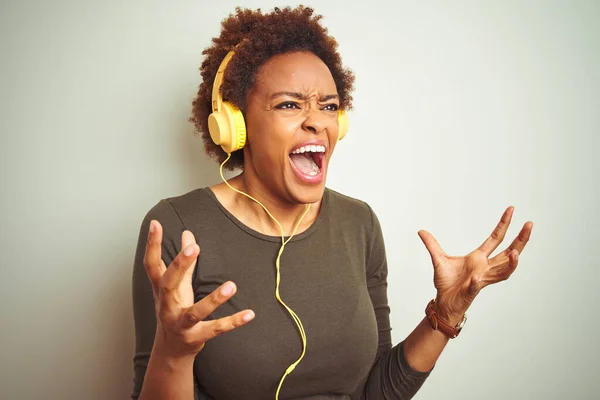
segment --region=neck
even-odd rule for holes
[[[262,204],[280,224],[283,229],[284,236],[290,236],[296,227],[300,219],[305,212],[308,205],[295,203],[283,199],[264,186],[259,180],[254,179],[245,172],[228,181],[232,187],[245,193],[251,196]],[[241,213],[248,224],[255,229],[265,234],[273,236],[277,236],[281,235],[281,230],[279,227],[260,205],[253,200],[234,191],[234,198],[235,208],[239,210],[244,210]],[[310,227],[317,217],[321,203],[320,199],[317,203],[313,203],[296,230],[297,235]]]

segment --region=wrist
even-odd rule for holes
[[[438,294],[435,299],[434,305],[434,309],[436,313],[437,317],[449,325],[454,326],[460,322],[463,318],[466,313],[466,307],[463,311],[462,309],[458,310],[454,307],[449,306],[448,296],[441,296]]]
[[[195,357],[190,355],[174,355],[162,346],[154,346],[152,350],[151,360],[161,365],[170,371],[175,372],[184,370],[193,367]]]
[[[434,308],[436,312],[437,317],[443,321],[447,324],[451,326],[455,326],[462,320],[465,313],[461,313],[459,314],[446,311],[445,312],[443,308],[437,307],[434,304]]]
[[[151,356],[161,362],[161,364],[165,365],[172,369],[176,369],[185,368],[193,364],[196,354],[188,353],[184,353],[173,351],[173,349],[163,337],[158,330],[155,338]]]
[[[428,304],[425,310],[426,316],[432,329],[439,331],[449,338],[456,338],[462,329],[466,321],[466,314],[461,315],[459,320],[454,318],[455,313],[445,312],[444,307],[437,307],[437,299],[433,299]],[[437,310],[442,310],[441,313]]]

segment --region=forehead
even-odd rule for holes
[[[322,60],[312,53],[306,52],[295,52],[274,56],[262,65],[257,72],[254,88],[257,93],[266,94],[278,91],[292,91],[307,94],[315,93],[323,95],[333,94],[337,93],[335,82],[328,67]]]

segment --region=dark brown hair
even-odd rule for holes
[[[202,79],[197,96],[194,101],[191,121],[202,136],[206,154],[220,162],[225,161],[226,155],[223,150],[211,140],[208,128],[208,117],[212,111],[211,104],[213,82],[220,64],[227,54],[239,44],[235,54],[226,69],[222,88],[223,98],[242,110],[246,110],[246,99],[248,91],[252,88],[257,70],[268,60],[275,55],[297,51],[307,51],[316,55],[327,65],[334,79],[340,100],[340,108],[347,110],[352,109],[352,95],[354,76],[350,70],[343,68],[341,58],[337,51],[338,43],[320,23],[321,15],[313,15],[314,9],[302,6],[295,8],[275,8],[271,13],[263,14],[260,9],[255,10],[236,8],[235,14],[231,14],[223,22],[220,36],[212,39],[213,45],[202,52],[205,58],[200,68]],[[233,152],[225,168],[231,170],[243,167],[243,150]]]

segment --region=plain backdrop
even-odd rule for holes
[[[389,256],[389,294],[394,344],[402,340],[423,317],[425,305],[434,295],[430,257],[416,233],[427,228],[449,254],[463,255],[474,249],[490,234],[507,205],[517,207],[503,249],[529,219],[535,223],[531,240],[512,279],[484,290],[469,311],[469,320],[461,336],[450,343],[417,399],[592,399],[600,390],[598,361],[599,309],[598,217],[600,120],[600,1],[367,1],[316,0],[311,3],[339,44],[344,63],[356,73],[355,105],[347,138],[337,147],[327,185],[372,204],[382,223]],[[132,385],[133,328],[130,284],[134,250],[142,217],[158,200],[218,182],[218,165],[207,158],[188,118],[200,78],[201,52],[220,31],[220,23],[237,5],[270,11],[277,4],[271,1],[55,1],[2,1],[0,11],[1,250],[0,255],[0,399],[127,399]]]

